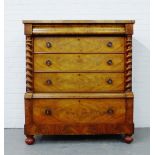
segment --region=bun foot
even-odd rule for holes
[[[26,140],[25,138],[25,143],[29,145],[30,145],[34,144],[35,140],[36,139],[32,136],[34,135],[30,136],[27,136]]]
[[[125,135],[124,138],[124,142],[128,144],[129,144],[133,141],[133,137],[130,135]]]

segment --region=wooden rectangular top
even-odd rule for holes
[[[134,25],[135,21],[136,20],[23,20],[23,23],[30,23],[34,24],[32,23],[36,24],[34,23],[38,24],[41,23],[39,24],[45,23],[45,24],[64,23],[68,24],[71,23],[87,23],[85,24],[89,23],[87,24],[91,23],[89,24],[93,23],[91,24],[96,23],[104,23],[102,24],[107,23],[107,24],[110,23],[117,24],[121,23],[119,24],[123,23],[121,24],[126,23],[133,23]]]

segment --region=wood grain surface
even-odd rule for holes
[[[34,71],[37,72],[123,72],[124,70],[124,55],[122,54],[34,54]]]
[[[133,20],[100,20],[96,21],[88,20],[64,20],[66,21],[57,20],[53,21],[49,20],[39,21],[41,20],[28,20],[23,22],[25,23],[24,32],[26,36],[26,86],[27,88],[25,96],[25,121],[24,132],[27,137],[26,142],[34,142],[33,135],[39,134],[52,135],[50,134],[57,135],[106,134],[125,134],[128,139],[132,139],[131,136],[134,132],[133,113],[133,101],[134,97],[132,91],[132,48]]]
[[[108,99],[117,98],[115,99],[120,98],[124,98],[131,99],[129,98],[133,99],[134,96],[132,92],[128,92],[124,93],[125,92],[119,93],[92,93],[88,92],[90,93],[32,93],[34,94],[30,93],[25,93],[25,99],[40,98],[45,99],[43,98],[47,98],[51,99],[54,98],[58,99],[60,98],[62,99],[67,98],[74,99],[72,98],[76,99],[83,98],[88,99],[95,98],[93,99],[101,98]]]
[[[34,52],[39,52],[46,53],[44,52],[55,53],[108,53],[124,53],[124,37],[94,37],[92,36],[88,37],[82,36],[84,37],[75,37],[77,36],[71,37],[58,37],[55,36],[51,37],[35,37],[34,40]],[[107,44],[110,42],[112,43],[112,46],[110,47],[109,48]],[[51,45],[51,46],[49,49],[47,46],[48,41]]]
[[[95,123],[111,123],[109,124],[117,123],[121,123],[125,121],[125,100],[123,99],[34,99],[33,102],[33,120],[35,124],[47,124],[68,123],[90,123],[88,122]],[[50,111],[50,113],[46,113],[46,109]]]
[[[120,92],[124,91],[124,74],[122,73],[34,73],[34,92],[59,92]],[[112,81],[111,85],[110,83],[109,85],[107,82],[110,78]],[[50,84],[47,84],[48,80],[50,80]]]
[[[93,23],[91,24],[98,23],[104,23],[102,24],[113,23],[115,24],[120,23],[124,23],[122,24],[127,23],[135,23],[135,20],[23,20],[23,23],[35,23],[42,24],[40,23],[48,24],[46,23],[50,24],[55,23],[53,24],[57,23],[61,23],[59,24],[66,23],[90,23],[88,24]]]

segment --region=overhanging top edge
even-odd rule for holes
[[[135,20],[23,20],[23,23],[26,24],[60,24],[58,23],[63,24],[63,23],[68,24],[83,24],[81,23],[85,24],[89,23],[87,24],[94,24],[96,23],[101,24],[105,24],[103,23],[108,24],[125,24],[129,23],[130,24],[134,24],[135,22]]]

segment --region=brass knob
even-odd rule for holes
[[[46,80],[46,84],[49,85],[53,84],[52,83],[52,81],[50,80]]]
[[[45,115],[51,115],[52,113],[51,109],[45,109]]]
[[[108,65],[112,65],[113,61],[112,63],[112,60],[108,60],[107,63]]]
[[[107,113],[111,115],[112,113],[113,115],[114,111],[113,109],[109,109],[108,108]]]
[[[107,82],[108,84],[112,84],[113,80],[112,82],[112,79],[108,79]]]
[[[107,45],[108,47],[112,47],[112,42],[108,42]]]
[[[51,60],[47,60],[46,63],[47,66],[51,66],[52,63]]]
[[[46,45],[47,48],[49,48],[53,45],[49,42],[47,42]]]

